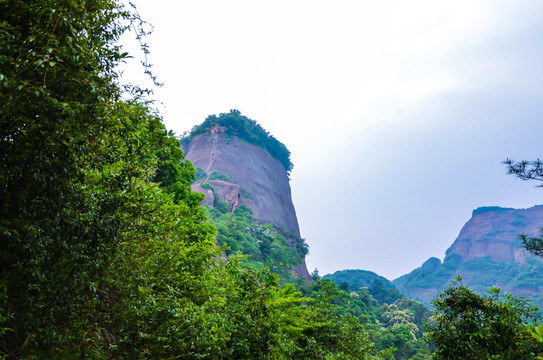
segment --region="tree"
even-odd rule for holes
[[[120,130],[118,121],[110,121],[118,108],[115,103],[120,93],[115,83],[114,67],[123,57],[112,43],[125,27],[119,22],[129,16],[112,1],[67,2],[31,1],[0,1],[0,134],[0,199],[0,252],[3,320],[2,353],[15,357],[23,357],[46,348],[57,349],[70,335],[67,330],[73,325],[76,333],[87,325],[75,324],[74,313],[82,312],[85,306],[92,306],[90,290],[102,276],[106,264],[103,250],[111,247],[103,240],[119,232],[119,218],[108,216],[117,203],[114,198],[107,202],[99,194],[90,202],[86,178],[115,155],[104,154],[102,140],[112,138],[106,134]]]
[[[508,173],[515,175],[523,181],[533,180],[543,182],[543,163],[538,159],[535,161],[522,161],[518,162],[508,159],[503,163],[507,165]],[[538,256],[543,256],[543,228],[540,235],[542,236],[536,237],[523,234],[520,235],[523,245],[528,251]],[[537,186],[539,187],[543,187],[543,183]]]
[[[395,349],[388,349],[381,351],[376,355],[372,355],[373,346],[363,325],[356,319],[345,311],[347,310],[336,303],[342,296],[342,292],[337,285],[327,279],[318,279],[305,287],[304,292],[309,291],[305,300],[311,305],[304,308],[292,307],[281,310],[290,319],[285,330],[291,332],[291,337],[294,341],[293,352],[289,354],[288,358],[301,359],[378,359],[387,358]],[[301,296],[297,292],[295,296]],[[349,296],[343,292],[343,296]]]
[[[135,308],[156,312],[164,308],[143,306],[164,291],[165,276],[153,282],[161,271],[174,271],[171,260],[191,274],[180,286],[186,287],[213,264],[213,258],[219,256],[212,237],[214,231],[199,206],[199,195],[189,192],[195,169],[182,156],[179,145],[144,99],[145,91],[135,88],[126,91],[117,81],[116,65],[128,56],[114,42],[132,25],[137,25],[137,15],[112,0],[33,1],[3,0],[0,4],[0,196],[0,355],[18,358],[34,357],[45,358],[60,354],[66,358],[90,355],[112,356],[122,348],[123,341],[133,341],[130,351],[137,352],[150,347],[150,341],[123,340],[125,335],[138,327],[143,335],[153,326],[143,327],[137,321],[127,322]],[[181,259],[167,254],[181,249],[184,255]]]
[[[531,336],[528,324],[540,322],[540,317],[537,313],[537,309],[521,298],[516,298],[509,294],[501,295],[499,289],[494,288],[490,290],[488,295],[479,296],[461,284],[461,278],[459,278],[434,301],[436,314],[428,327],[428,339],[436,346],[435,359],[526,359],[531,358],[541,350],[541,345]]]

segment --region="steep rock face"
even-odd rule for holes
[[[523,264],[531,255],[525,250],[519,247],[518,235],[522,233],[536,235],[543,226],[543,206],[538,206],[528,209],[510,209],[495,207],[480,208],[474,211],[471,219],[465,224],[456,240],[448,251],[445,260],[457,254],[465,261],[485,257],[492,260],[512,262]]]
[[[192,190],[202,193],[206,196],[202,202],[202,204],[213,206],[215,198],[216,196],[221,202],[226,202],[229,206],[231,211],[234,211],[236,207],[240,204],[239,201],[241,197],[241,187],[236,184],[221,180],[207,180],[206,182],[210,184],[213,188],[213,190],[202,187],[203,180],[195,182],[192,186]]]
[[[227,174],[229,178],[247,192],[246,196],[240,197],[240,204],[244,204],[253,209],[255,220],[264,223],[272,223],[282,225],[288,230],[300,234],[298,223],[291,197],[290,185],[284,167],[265,150],[261,148],[242,141],[234,137],[228,138],[222,133],[212,134],[206,133],[194,137],[189,144],[183,149],[187,158],[198,168],[204,169],[207,174],[217,171]]]
[[[419,268],[395,280],[394,284],[403,292],[414,298],[427,304],[438,296],[458,274],[463,277],[463,283],[478,292],[483,293],[493,286],[500,287],[503,291],[532,299],[536,305],[543,306],[543,263],[542,258],[534,256],[520,246],[519,234],[538,235],[543,225],[543,206],[536,206],[528,209],[514,209],[494,207],[484,207],[475,210],[470,220],[464,225],[458,237],[447,251],[443,262],[436,258],[431,258]]]
[[[189,144],[182,147],[187,159],[191,161],[195,167],[203,169],[208,176],[215,171],[226,174],[232,182],[217,180],[204,180],[214,187],[214,192],[201,186],[202,181],[196,182],[193,186],[193,190],[206,194],[203,204],[213,204],[213,196],[217,196],[222,201],[228,203],[231,209],[243,204],[253,209],[253,218],[260,223],[269,223],[283,226],[300,237],[300,231],[292,199],[288,176],[283,165],[265,150],[259,147],[245,142],[235,137],[229,137],[220,132],[206,132],[192,138]],[[304,262],[293,269],[300,276],[311,279]]]

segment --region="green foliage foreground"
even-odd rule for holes
[[[139,17],[112,0],[31,1],[0,0],[0,255],[0,357],[10,359],[52,358],[183,359],[373,359],[371,344],[363,327],[349,316],[338,314],[325,287],[313,299],[305,298],[291,286],[279,287],[277,276],[264,269],[245,269],[235,255],[226,262],[220,260],[221,248],[215,246],[215,230],[199,206],[201,195],[189,191],[196,170],[180,153],[178,141],[165,128],[137,88],[123,89],[118,83],[117,64],[127,57],[115,43],[119,36],[138,21]]]
[[[542,349],[541,343],[532,334],[531,327],[541,320],[536,308],[523,299],[515,297],[509,294],[500,295],[500,290],[495,288],[490,290],[488,295],[480,296],[461,284],[461,277],[456,282],[440,295],[434,302],[437,313],[428,328],[428,338],[433,342],[437,349],[434,358],[447,360],[456,359],[533,359]]]
[[[216,207],[212,208],[205,207],[208,217],[217,230],[217,243],[224,247],[226,255],[230,256],[238,252],[248,256],[244,257],[242,263],[244,267],[255,269],[265,266],[275,273],[281,276],[283,282],[294,280],[292,274],[292,267],[299,264],[308,252],[308,245],[297,234],[291,233],[282,227],[271,224],[260,224],[253,220],[253,214],[251,209],[244,205],[238,206],[232,214],[227,204],[217,201]],[[294,241],[292,247],[287,239]]]

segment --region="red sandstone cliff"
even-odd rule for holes
[[[474,211],[472,217],[461,230],[458,237],[448,250],[445,262],[456,253],[465,261],[486,257],[491,260],[511,262],[523,264],[532,256],[528,251],[519,246],[518,234],[538,235],[540,229],[543,225],[543,206],[537,206],[527,209],[512,209],[493,207],[481,208]]]
[[[520,234],[538,236],[543,225],[543,206],[536,206],[528,209],[513,209],[494,207],[485,207],[474,210],[472,216],[459,233],[458,237],[447,251],[443,262],[436,258],[431,258],[419,268],[393,281],[399,290],[411,297],[427,304],[446,288],[457,275],[462,276],[464,284],[479,293],[484,293],[494,286],[513,294],[531,299],[538,307],[543,307],[543,258],[532,255],[521,246]]]
[[[208,175],[215,171],[223,172],[231,179],[232,183],[219,180],[205,180],[213,186],[216,195],[220,200],[229,204],[232,210],[237,206],[243,204],[253,209],[254,219],[259,222],[280,225],[300,236],[300,232],[294,206],[292,202],[289,180],[284,166],[263,148],[247,143],[234,136],[227,136],[215,128],[210,131],[193,137],[189,143],[183,146],[183,150],[187,159],[193,163],[195,167],[203,169]],[[204,188],[200,185],[202,181],[198,181],[193,186],[193,190],[207,195],[202,204],[213,204],[213,191]],[[293,269],[299,276],[311,279],[304,259],[302,263]]]

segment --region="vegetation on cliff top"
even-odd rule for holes
[[[249,143],[263,148],[268,151],[270,155],[279,161],[283,165],[288,175],[292,171],[293,167],[290,157],[290,152],[284,144],[279,141],[254,120],[242,115],[239,110],[230,110],[230,113],[222,113],[218,115],[209,115],[203,123],[194,127],[188,135],[184,136],[181,140],[183,144],[188,144],[193,137],[197,135],[209,131],[216,126],[220,126],[224,128],[225,135],[236,136]]]
[[[506,212],[510,210],[515,210],[512,208],[505,208],[497,206],[486,206],[484,207],[480,207],[474,210],[473,209],[472,215],[481,214],[491,212]]]

